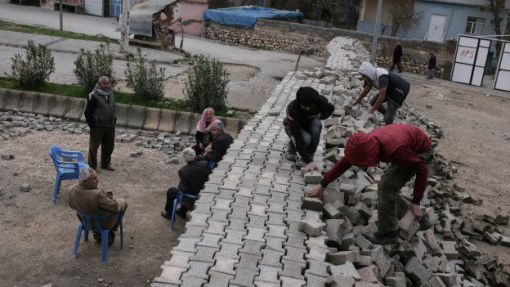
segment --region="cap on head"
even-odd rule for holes
[[[362,133],[356,133],[351,136],[347,142],[345,148],[345,154],[346,160],[350,162],[353,165],[361,167],[367,167],[376,166],[379,161],[379,142],[372,136],[368,134]]]
[[[319,95],[318,91],[311,87],[302,87],[298,89],[296,96],[297,101],[300,105],[305,106],[313,106],[317,101],[319,97]]]
[[[223,122],[219,121],[215,123],[212,127],[212,128],[217,129],[221,131],[224,131],[224,127]]]

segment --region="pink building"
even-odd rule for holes
[[[180,0],[180,11],[184,29],[184,33],[197,36],[201,36],[204,30],[204,22],[203,15],[205,11],[208,7],[208,0]],[[174,23],[170,28],[178,33],[182,30],[181,29],[180,23]]]

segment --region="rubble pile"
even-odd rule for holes
[[[89,134],[89,127],[83,123],[70,121],[62,118],[32,113],[21,112],[14,110],[9,111],[0,111],[0,141],[13,139],[31,134],[34,131],[45,131],[50,132],[55,131],[59,131],[70,134]],[[156,131],[117,129],[116,134],[116,141],[121,142],[134,143],[135,146],[140,147],[159,150],[164,152],[169,155],[168,164],[174,164],[178,153],[185,148],[194,145],[194,137],[188,136]]]
[[[298,35],[294,36],[290,35],[283,35],[279,33],[274,33],[263,31],[259,31],[251,29],[238,28],[225,26],[214,23],[209,23],[205,32],[206,38],[220,41],[226,44],[237,46],[239,45],[268,50],[288,52],[296,54],[302,53],[305,55],[313,55],[325,57],[327,53],[325,49],[326,42],[318,38],[310,37],[303,37],[303,35]]]
[[[312,218],[321,218],[324,224],[305,218],[301,223],[306,234],[324,241],[329,249],[326,258],[330,275],[326,285],[333,286],[429,286],[510,286],[510,277],[498,260],[477,250],[474,240],[509,246],[509,237],[504,235],[499,225],[508,225],[509,215],[486,215],[481,218],[470,218],[462,215],[463,204],[482,204],[482,200],[466,194],[465,189],[451,181],[458,169],[436,151],[428,183],[428,192],[421,204],[435,224],[429,231],[418,231],[419,226],[410,212],[400,220],[400,239],[398,244],[381,246],[372,244],[369,239],[377,229],[377,185],[383,174],[385,163],[366,171],[353,167],[326,188],[324,200],[304,198],[302,206],[308,215],[313,212]],[[352,106],[353,101],[363,88],[358,73],[341,71],[329,68],[317,69],[300,72],[295,76],[304,79],[312,76],[328,86],[319,91],[331,100],[335,107],[334,115],[323,122],[325,147],[324,152],[324,171],[328,170],[343,154],[345,142],[353,133],[370,131],[384,124],[381,115],[368,113],[368,98],[363,105]],[[411,123],[428,132],[435,148],[443,134],[442,129],[435,123],[403,106],[398,112],[397,122]],[[305,175],[305,183],[316,184],[319,180],[316,174]],[[410,200],[413,188],[412,181],[401,191]]]

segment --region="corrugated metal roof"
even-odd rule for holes
[[[488,2],[487,0],[422,0],[420,1],[428,2],[432,2],[450,4],[457,4],[471,6],[485,6],[489,3]],[[506,0],[506,9],[510,8],[510,0]]]

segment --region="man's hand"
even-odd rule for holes
[[[421,209],[420,205],[418,205],[411,203],[409,206],[409,210],[412,212],[416,219],[422,218],[421,217]]]
[[[201,143],[199,143],[199,147],[200,149],[204,149],[203,144]]]
[[[321,185],[319,185],[317,186],[311,190],[305,193],[305,196],[308,197],[316,197],[322,199],[323,199],[323,195],[324,189]]]
[[[302,168],[301,167],[301,171],[302,177],[305,173],[310,172],[316,170],[318,170],[318,168],[314,161],[311,162],[307,164]]]
[[[205,148],[204,153],[206,154],[211,152],[212,150],[212,145],[210,144]]]
[[[371,114],[373,114],[375,111],[375,109],[373,108],[371,108],[367,111]]]

